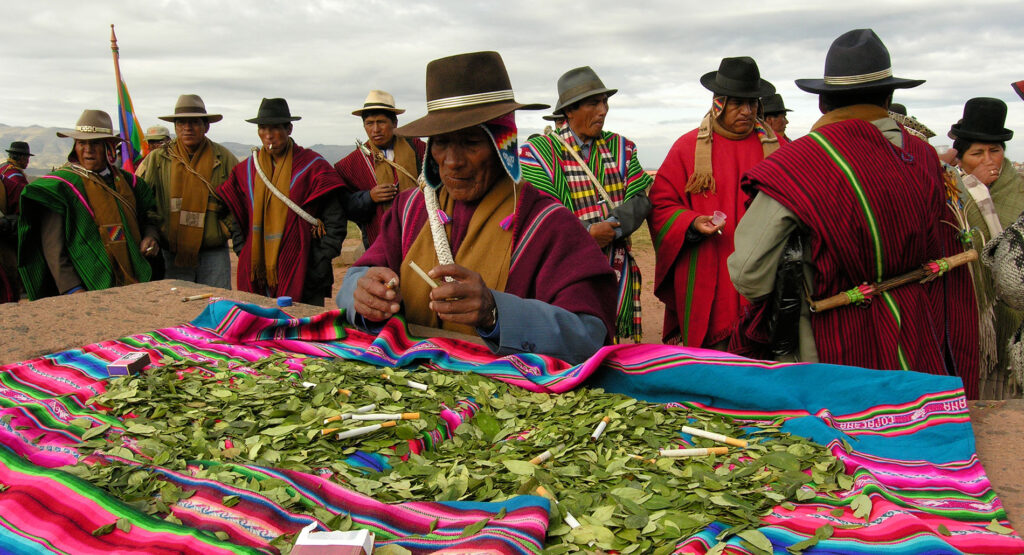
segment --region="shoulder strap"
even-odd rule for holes
[[[614,202],[601,183],[593,173],[585,162],[581,158],[555,131],[548,135],[552,137],[561,145],[562,149],[568,152],[579,164],[583,169],[586,174],[595,186],[597,190],[610,208],[616,208],[619,204]]]

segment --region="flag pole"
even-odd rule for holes
[[[123,166],[130,154],[127,145],[125,144],[127,140],[125,126],[126,118],[125,109],[121,100],[121,91],[122,83],[119,66],[119,50],[115,33],[114,24],[110,25],[111,31],[110,40],[115,72],[115,90],[117,90],[119,119],[119,135],[121,139],[120,149]]]
[[[132,132],[138,125],[130,99],[120,73],[119,62],[119,51],[114,24],[110,24],[111,32],[110,41],[115,73],[119,121],[119,135],[121,139],[121,157],[122,167],[126,169],[130,168],[134,173],[135,165],[135,154],[136,148],[132,140]],[[148,147],[143,137],[139,137],[138,151],[144,156],[148,151]],[[139,129],[136,134],[141,133]]]

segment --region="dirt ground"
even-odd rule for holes
[[[637,261],[643,277],[642,290],[643,342],[648,343],[660,343],[664,311],[664,305],[654,296],[653,285],[655,262],[654,250],[647,226],[645,225],[633,234],[633,254]],[[347,238],[344,243],[341,256],[334,260],[335,282],[332,296],[337,293],[345,273],[350,265],[362,253],[361,234],[356,226],[350,222]],[[325,304],[333,309],[334,303],[329,299]]]

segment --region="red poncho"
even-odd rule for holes
[[[557,201],[524,182],[520,186],[516,217],[511,227],[513,256],[505,292],[527,299],[536,299],[572,312],[594,315],[603,321],[607,329],[614,330],[616,291],[615,277],[606,259],[575,216]],[[382,220],[380,237],[353,266],[383,266],[399,272],[405,255],[427,221],[423,197],[417,188],[401,194]],[[467,231],[475,204],[457,203],[451,218],[450,240],[453,254],[457,252]]]
[[[656,250],[655,294],[666,306],[662,340],[681,335],[683,345],[698,347],[710,346],[729,337],[747,301],[741,297],[732,284],[727,267],[727,258],[732,253],[735,228],[745,211],[746,195],[740,193],[739,184],[742,173],[763,160],[763,146],[757,134],[752,133],[742,140],[731,140],[716,134],[712,144],[712,168],[717,190],[713,193],[691,194],[685,192],[686,184],[694,168],[697,129],[679,138],[670,150],[657,174],[649,195],[652,205],[649,223]],[[725,212],[727,220],[721,234],[706,237],[696,244],[684,244],[686,233],[694,219],[701,215],[711,215],[717,210]]]
[[[218,194],[234,215],[238,224],[246,235],[246,242],[238,258],[236,286],[238,290],[274,297],[286,295],[298,300],[302,297],[312,237],[312,226],[290,210],[287,216],[278,257],[278,285],[271,291],[258,291],[250,277],[252,236],[251,229],[253,204],[252,197],[253,183],[260,178],[255,169],[253,156],[234,166],[228,179],[218,189]],[[317,153],[293,144],[292,181],[287,196],[311,215],[317,216],[319,212],[316,201],[332,191],[344,185],[334,168]]]
[[[933,147],[903,131],[903,150],[893,146],[871,122],[850,120],[822,126],[813,134],[794,141],[746,174],[743,185],[768,195],[794,213],[808,229],[814,276],[813,299],[827,298],[865,282],[873,283],[915,270],[925,262],[963,252],[955,228],[942,222],[952,222],[952,214],[945,205],[946,192],[939,162]],[[976,310],[968,268],[959,267],[927,284],[913,283],[899,287],[863,306],[846,306],[810,316],[820,362],[884,369],[909,369],[930,373],[961,376],[968,398],[977,398],[978,347]],[[854,179],[840,169],[844,159]],[[820,138],[835,148],[829,151]]]

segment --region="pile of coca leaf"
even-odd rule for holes
[[[234,462],[310,472],[330,470],[330,478],[384,502],[465,500],[498,501],[520,494],[534,494],[541,485],[554,500],[545,552],[559,553],[598,548],[626,553],[669,553],[677,543],[716,520],[729,526],[718,539],[738,535],[751,553],[771,552],[770,541],[755,528],[773,507],[811,498],[817,493],[847,489],[853,484],[840,462],[819,445],[779,431],[777,423],[749,428],[716,413],[651,404],[621,395],[583,388],[559,395],[533,393],[477,375],[442,372],[406,372],[342,360],[308,359],[301,377],[289,370],[280,357],[249,365],[252,374],[192,363],[175,363],[109,382],[106,392],[90,400],[123,420],[125,434],[110,433],[107,425],[87,429],[79,446],[83,454],[105,454],[180,471],[200,460],[199,476],[260,493],[292,511],[313,515],[337,530],[353,525],[348,515],[334,515],[309,503],[279,480],[251,481],[231,467]],[[167,506],[190,495],[135,464],[79,464],[66,469],[142,510],[175,521]],[[325,419],[351,412],[373,402],[380,413],[420,412],[421,418],[343,441],[322,432]],[[750,440],[747,449],[730,448],[729,454],[677,459],[660,458],[658,448],[683,447],[679,431],[683,425]],[[480,408],[445,440],[418,455],[410,453],[409,442],[445,426],[439,412],[469,399]],[[344,463],[356,450],[385,457],[390,468],[377,473]],[[343,420],[326,425],[345,430],[374,423]],[[611,418],[598,442],[590,437],[603,417]],[[691,444],[698,447],[719,446],[712,441],[694,437]],[[550,449],[552,457],[538,465],[529,461]],[[409,378],[428,385],[426,392],[409,386]],[[274,544],[287,549],[287,537]],[[74,424],[88,428],[87,418]]]

